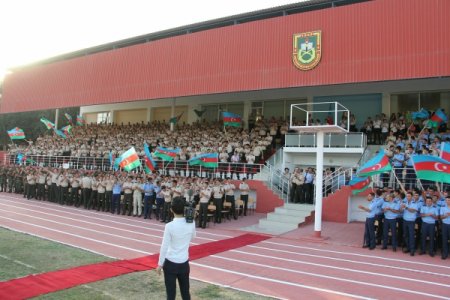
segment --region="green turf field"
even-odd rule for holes
[[[72,247],[20,233],[0,228],[0,282],[32,274],[45,272],[111,260],[106,257]],[[104,280],[41,296],[34,299],[93,299],[165,299],[165,292],[163,275],[159,276],[153,271],[146,271],[129,274]],[[256,295],[216,286],[197,281],[191,279],[191,291],[192,299],[271,299]],[[178,294],[177,299],[181,299]]]

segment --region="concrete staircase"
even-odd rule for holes
[[[288,203],[281,207],[277,207],[274,212],[268,213],[266,218],[259,220],[259,224],[243,228],[241,230],[263,233],[275,235],[279,235],[293,230],[298,228],[302,223],[305,223],[306,219],[311,216],[314,210],[314,205],[306,204],[292,204]]]

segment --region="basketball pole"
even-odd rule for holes
[[[323,156],[324,150],[324,132],[319,130],[317,133],[317,143],[316,166],[316,171],[315,184],[316,188],[315,205],[315,213],[314,236],[320,239],[321,235],[322,215],[322,202],[323,192],[322,188],[323,184],[323,162],[324,154]]]

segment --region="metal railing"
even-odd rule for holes
[[[290,188],[290,183],[289,179],[284,176],[280,169],[275,168],[269,164],[268,164],[263,167],[261,172],[266,178],[265,182],[268,187],[275,193],[287,204],[289,200]]]
[[[365,148],[367,144],[367,136],[363,133],[326,133],[324,139],[324,147],[329,148],[335,147],[340,148]],[[303,133],[301,134],[287,134],[285,138],[285,147],[317,147],[317,141],[316,134],[310,133]]]
[[[175,160],[169,162],[167,161],[155,160],[157,172],[163,175],[176,175],[185,177],[190,176],[194,176],[216,178],[230,178],[238,180],[244,178],[252,178],[255,174],[260,173],[263,166],[262,164],[232,163],[230,162],[225,163],[219,162],[217,168],[208,168],[200,166],[190,166],[188,161]],[[79,169],[94,170],[109,171],[113,169],[112,165],[109,158],[91,157],[55,156],[29,155],[25,156],[18,162],[18,155],[12,155],[6,154],[4,161],[6,164],[29,165],[44,167],[48,167],[72,169]],[[142,166],[135,169],[138,172],[142,172],[145,164],[144,159],[140,158]]]
[[[406,166],[407,167],[393,167],[391,171],[387,173],[378,174],[372,177],[375,187],[386,187],[394,189],[401,189],[402,185],[405,190],[412,190],[416,188],[423,190],[427,190],[429,186],[435,188],[436,186],[442,191],[443,191],[450,187],[450,185],[445,183],[421,179],[417,178],[414,168]]]
[[[286,177],[280,169],[277,169],[270,165],[265,165],[262,170],[261,173],[265,175],[265,181],[267,186],[275,193],[286,203],[292,203],[291,194],[291,185],[290,178]],[[323,194],[324,197],[342,188],[342,186],[348,185],[349,180],[353,177],[354,169],[350,168],[338,168],[328,177],[324,175],[324,180],[322,184]],[[315,194],[316,186],[314,183],[314,201],[315,199]]]
[[[266,165],[270,165],[273,167],[281,167],[281,166],[283,162],[283,157],[284,153],[283,148],[279,148],[269,159],[266,160]]]

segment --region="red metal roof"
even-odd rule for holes
[[[419,0],[378,0],[363,3],[285,16],[177,36],[152,42],[20,70],[9,75],[4,82],[1,112],[12,112],[162,98],[267,89],[378,81],[450,76],[450,1],[442,0],[425,1]],[[322,30],[322,60],[316,68],[310,71],[300,71],[292,64],[292,34],[314,30]]]

